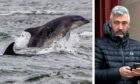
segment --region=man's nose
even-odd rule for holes
[[[119,26],[119,30],[122,30],[123,28],[123,26],[120,22]]]

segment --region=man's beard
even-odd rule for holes
[[[119,31],[115,32],[112,32],[112,34],[113,36],[123,38],[128,32],[129,31],[126,32]]]

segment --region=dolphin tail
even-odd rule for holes
[[[16,53],[15,54],[14,47],[15,42],[11,42],[13,43],[9,44],[9,46],[8,46],[3,54],[4,55],[10,55],[23,56],[28,56],[29,57],[37,55],[35,54],[20,54]],[[41,54],[40,53],[40,55],[41,55]]]
[[[12,42],[6,49],[4,53],[2,54],[5,55],[17,55],[14,51],[14,43],[16,42]]]

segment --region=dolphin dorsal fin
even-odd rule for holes
[[[14,43],[16,42],[11,42],[13,43],[9,44],[9,46],[8,46],[3,54],[4,55],[16,55],[16,53],[14,51]]]
[[[31,28],[25,29],[25,31],[30,33],[32,36],[36,34],[37,32],[37,30],[38,32],[40,28],[38,27],[34,28]]]

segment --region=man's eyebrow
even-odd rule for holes
[[[129,21],[124,21],[114,20],[114,22],[127,22]]]

